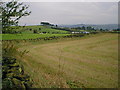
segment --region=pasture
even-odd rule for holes
[[[17,40],[30,39],[35,39],[40,38],[51,37],[56,36],[56,37],[69,35],[71,34],[0,34],[1,39],[0,37],[0,39],[5,40]]]
[[[38,88],[79,88],[107,88],[114,88],[118,87],[118,38],[118,34],[105,33],[103,34],[90,35],[80,38],[74,38],[68,39],[70,40],[64,39],[58,40],[54,42],[42,43],[32,44],[34,43],[29,43],[19,48],[20,51],[24,50],[28,50],[29,52],[21,58],[19,56],[18,58],[23,65],[24,67],[25,72],[30,75],[30,76],[33,80],[33,87]]]
[[[37,33],[41,33],[45,32],[51,34],[65,34],[70,32],[62,30],[54,29],[53,29],[49,26],[35,25],[33,26],[24,26],[26,27],[22,26],[18,26],[20,27],[18,29],[17,26],[12,26],[11,29],[12,27],[12,31],[19,32],[23,34],[30,34],[34,33],[34,29],[35,31],[36,29]]]

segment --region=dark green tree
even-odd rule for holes
[[[1,15],[2,21],[2,33],[11,33],[10,25],[11,26],[18,26],[18,22],[21,17],[30,15],[31,11],[28,12],[27,10],[29,6],[25,5],[22,5],[24,4],[16,1],[18,0],[13,0],[9,2],[5,2],[0,4],[0,8],[2,11],[2,17]]]
[[[92,28],[93,27],[89,26],[88,25],[87,30],[92,30]]]
[[[38,31],[37,30],[33,30],[33,33],[38,33]]]
[[[41,22],[42,25],[50,25],[50,23],[48,22]]]
[[[80,29],[85,30],[85,26],[81,26],[83,27]]]
[[[101,27],[100,31],[104,31]]]

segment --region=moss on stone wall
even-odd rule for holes
[[[2,62],[2,88],[4,89],[8,88],[6,89],[11,88],[17,88],[15,89],[20,88],[21,88],[25,89],[33,87],[32,86],[32,81],[28,75],[24,74],[24,70],[23,69],[16,60],[15,58],[7,57],[3,57]]]

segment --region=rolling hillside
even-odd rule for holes
[[[20,26],[17,30],[16,27],[12,27],[13,29],[12,30],[17,32],[21,32],[23,34],[27,34],[34,33],[34,29],[35,31],[36,29],[37,33],[42,33],[46,32],[44,33],[55,34],[64,34],[69,32],[66,31],[53,29],[49,26],[44,26],[40,25],[34,26],[36,25],[32,26],[24,26],[26,27],[22,26]]]
[[[95,28],[96,29],[102,29],[100,28],[105,29],[112,30],[113,29],[117,29],[118,27],[118,25],[116,24],[97,24],[99,25],[95,24],[77,24],[75,25],[60,25],[58,26],[65,27],[70,27],[71,28],[76,27],[80,27],[85,26],[86,27],[90,26]]]

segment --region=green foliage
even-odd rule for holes
[[[22,4],[24,3],[19,3],[15,0],[13,0],[9,2],[5,2],[1,4],[0,5],[0,6],[2,10],[2,25],[3,29],[2,32],[5,33],[11,33],[12,28],[11,30],[10,26],[14,25],[18,25],[18,22],[21,17],[29,15],[31,12],[26,11],[26,9],[28,9],[28,6]]]
[[[42,25],[50,25],[50,23],[46,22],[41,22]]]
[[[15,58],[7,57],[3,57],[2,62],[3,60],[2,71],[2,87],[3,89],[7,89],[14,88],[16,90],[18,89],[16,88],[21,88],[26,90],[26,88],[30,88],[32,86],[32,82],[29,76],[25,74],[24,73],[23,69],[21,65],[18,65],[18,63],[16,59]]]
[[[12,88],[14,86],[10,78],[8,78],[4,79],[4,81],[2,83],[3,89],[4,87],[7,88]]]
[[[38,33],[37,30],[34,30],[33,33]]]

